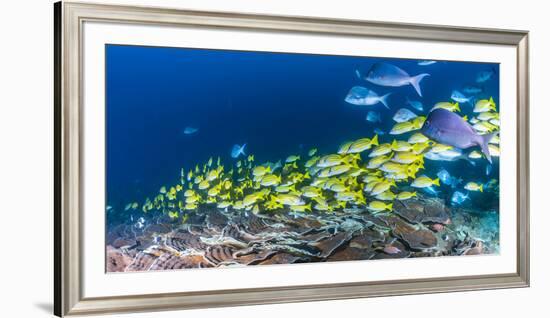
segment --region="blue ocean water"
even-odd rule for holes
[[[188,169],[205,162],[211,157],[220,156],[225,165],[234,163],[229,153],[234,144],[246,144],[246,153],[254,154],[257,162],[276,161],[293,154],[305,156],[309,149],[318,148],[320,153],[334,153],[343,142],[372,136],[375,128],[388,132],[395,123],[391,118],[399,108],[405,107],[420,115],[426,115],[436,102],[449,101],[453,90],[460,90],[466,85],[479,85],[484,91],[476,95],[476,100],[491,97],[499,104],[499,64],[442,61],[426,66],[418,65],[418,60],[300,54],[113,45],[106,45],[107,204],[119,208],[132,201],[142,202],[144,198],[154,196],[161,186],[179,183],[181,168]],[[388,62],[405,70],[411,75],[430,73],[421,83],[423,97],[419,97],[412,86],[392,87],[377,86],[359,78],[355,73],[365,74],[375,62]],[[483,162],[474,166],[460,160],[452,163],[426,162],[426,173],[434,177],[443,165],[453,175],[468,181],[486,182],[493,178],[498,179],[498,160],[488,176],[485,172],[486,166]],[[349,90],[356,85],[367,87],[381,95],[391,92],[388,111],[382,104],[371,106],[354,106],[343,101]],[[374,124],[365,120],[368,110],[380,111],[382,123]],[[474,83],[478,72],[495,71],[491,79],[481,84]],[[424,112],[419,112],[406,104],[407,98],[423,102]],[[471,115],[472,106],[461,103],[464,115]],[[380,135],[381,142],[387,142],[400,136]],[[184,134],[185,127],[199,128],[195,134]],[[441,196],[449,197],[452,191],[443,189]],[[473,202],[483,205],[488,201],[482,199]]]

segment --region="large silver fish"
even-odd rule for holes
[[[410,84],[414,87],[419,96],[422,96],[421,90],[419,85],[421,80],[425,77],[431,75],[427,73],[423,73],[415,76],[410,76],[407,72],[400,68],[394,65],[386,63],[380,62],[373,65],[366,75],[365,80],[378,85],[385,86],[396,87],[405,86]]]
[[[479,146],[489,162],[492,163],[491,157],[488,146],[489,141],[493,138],[494,133],[483,135],[478,135],[476,131],[465,121],[458,115],[445,109],[435,109],[430,112],[421,130],[424,135],[438,142],[456,147],[460,149],[465,149],[474,146]]]

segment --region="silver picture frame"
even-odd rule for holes
[[[60,317],[78,315],[167,310],[327,300],[370,297],[522,287],[529,287],[529,88],[528,31],[485,29],[430,25],[376,22],[301,17],[194,11],[146,7],[59,2],[54,4],[54,44],[55,168],[54,200],[55,204],[55,227],[54,314]],[[517,270],[506,274],[401,280],[244,289],[223,290],[90,298],[83,296],[82,260],[85,252],[81,247],[83,198],[82,189],[82,80],[82,26],[86,21],[99,21],[132,24],[208,27],[308,34],[329,34],[333,36],[351,36],[463,43],[495,44],[514,47],[517,53],[517,235]]]

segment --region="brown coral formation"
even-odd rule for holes
[[[394,211],[375,215],[366,211],[349,210],[335,212],[329,215],[312,213],[282,213],[266,215],[219,210],[215,208],[194,212],[185,223],[167,219],[161,216],[156,219],[152,216],[147,221],[148,225],[138,229],[131,223],[114,226],[107,235],[106,266],[107,272],[172,270],[179,269],[232,266],[282,264],[305,262],[345,261],[451,255],[475,255],[494,252],[480,241],[452,229],[451,211],[439,200],[422,196],[416,199],[394,202]]]

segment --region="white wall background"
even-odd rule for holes
[[[550,240],[549,236],[550,216],[546,203],[549,175],[547,162],[550,151],[547,126],[550,118],[550,108],[547,104],[550,49],[550,21],[545,1],[426,1],[396,0],[392,1],[342,0],[335,1],[287,0],[173,0],[103,1],[113,3],[151,5],[181,8],[327,17],[500,28],[523,29],[531,31],[531,231],[531,258],[532,288],[523,289],[424,295],[232,308],[124,315],[124,317],[180,317],[184,315],[207,317],[294,317],[299,315],[321,317],[347,316],[424,317],[548,317],[548,295],[550,291]],[[47,0],[3,2],[0,12],[0,236],[3,247],[0,253],[0,317],[49,317],[52,309],[53,170],[52,43],[52,0]]]

